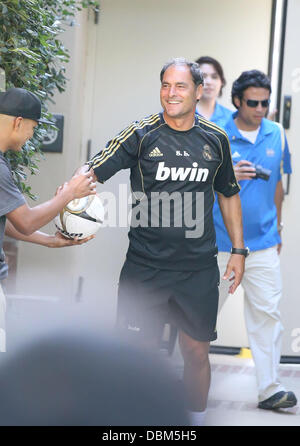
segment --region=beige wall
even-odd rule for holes
[[[101,19],[97,30],[96,65],[95,69],[97,74],[91,118],[93,119],[93,145],[94,151],[130,121],[157,111],[160,106],[158,93],[159,85],[159,73],[163,64],[172,57],[183,56],[192,60],[207,54],[214,56],[223,64],[228,84],[222,99],[224,104],[230,105],[230,91],[232,82],[242,70],[256,68],[267,71],[271,10],[271,0],[213,0],[209,1],[189,0],[184,1],[178,0],[113,0],[103,0],[101,4]]]
[[[293,173],[291,179],[291,184],[290,193],[285,198],[282,218],[284,223],[283,238],[283,248],[281,257],[282,263],[283,285],[283,297],[281,307],[283,322],[285,329],[283,341],[283,354],[288,355],[300,355],[300,316],[299,293],[299,252],[300,240],[299,229],[300,213],[299,198],[300,182],[299,169],[300,163],[299,140],[300,104],[300,62],[299,43],[300,35],[298,19],[300,15],[300,2],[297,0],[289,0],[288,5],[288,11],[286,31],[284,65],[282,95],[292,95],[292,103],[290,129],[286,131],[292,157],[292,163]]]
[[[202,55],[215,56],[223,65],[228,83],[221,102],[230,106],[230,85],[243,69],[257,68],[266,71],[268,59],[271,7],[271,0],[213,0],[209,2],[201,0],[113,0],[102,0],[99,25],[94,25],[92,16],[88,22],[81,20],[81,26],[69,30],[65,39],[72,53],[72,61],[68,68],[68,76],[71,80],[66,94],[57,97],[57,103],[53,111],[65,113],[64,154],[46,154],[46,161],[41,164],[41,174],[32,183],[35,190],[39,189],[41,199],[49,197],[57,185],[70,175],[74,167],[85,161],[85,149],[88,139],[92,139],[92,150],[95,154],[113,135],[132,121],[159,110],[159,73],[162,65],[171,57],[183,56],[193,60]],[[56,251],[20,244],[18,287],[20,293],[65,296],[71,299],[75,292],[79,274],[83,275],[85,279],[83,290],[85,300],[96,299],[105,317],[113,320],[116,303],[116,289],[120,267],[123,262],[127,246],[127,228],[99,230],[96,241],[82,247]],[[121,172],[99,189],[117,192],[119,183],[128,183],[128,172]],[[233,303],[236,312],[240,315],[241,299]],[[242,324],[237,328],[244,337]],[[235,320],[243,320],[242,315]]]

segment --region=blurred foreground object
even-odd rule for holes
[[[29,343],[12,354],[7,354],[5,360],[0,362],[0,381],[4,383],[0,390],[0,426],[6,426],[121,426],[154,426],[182,426],[187,424],[181,392],[178,388],[178,382],[162,359],[152,353],[147,354],[116,340],[79,332],[78,326],[76,330],[62,330],[55,334],[44,335],[40,340]]]

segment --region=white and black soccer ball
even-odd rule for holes
[[[79,199],[75,199],[68,203],[60,213],[54,220],[57,230],[64,236],[71,239],[77,238],[82,239],[87,237],[96,233],[103,224],[104,221],[105,211],[102,201],[97,195],[92,195]]]

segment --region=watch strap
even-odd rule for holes
[[[249,249],[248,247],[241,249],[243,248],[236,248],[232,247],[231,250],[231,254],[235,254],[244,255],[246,258],[249,254]]]

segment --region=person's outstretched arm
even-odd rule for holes
[[[7,220],[5,230],[5,235],[15,239],[40,245],[51,248],[57,248],[77,245],[81,245],[96,237],[93,235],[81,240],[76,239],[67,239],[61,234],[57,231],[54,235],[50,235],[40,231],[36,231],[30,235],[25,235],[19,232],[12,224],[9,220]]]
[[[51,221],[64,207],[68,203],[74,199],[79,198],[96,193],[95,187],[97,186],[93,182],[93,177],[89,171],[83,174],[73,176],[69,182],[60,187],[58,193],[50,200],[34,207],[30,208],[26,203],[18,207],[12,211],[6,214],[7,219],[9,220],[19,233],[27,236],[32,234],[39,229]]]

